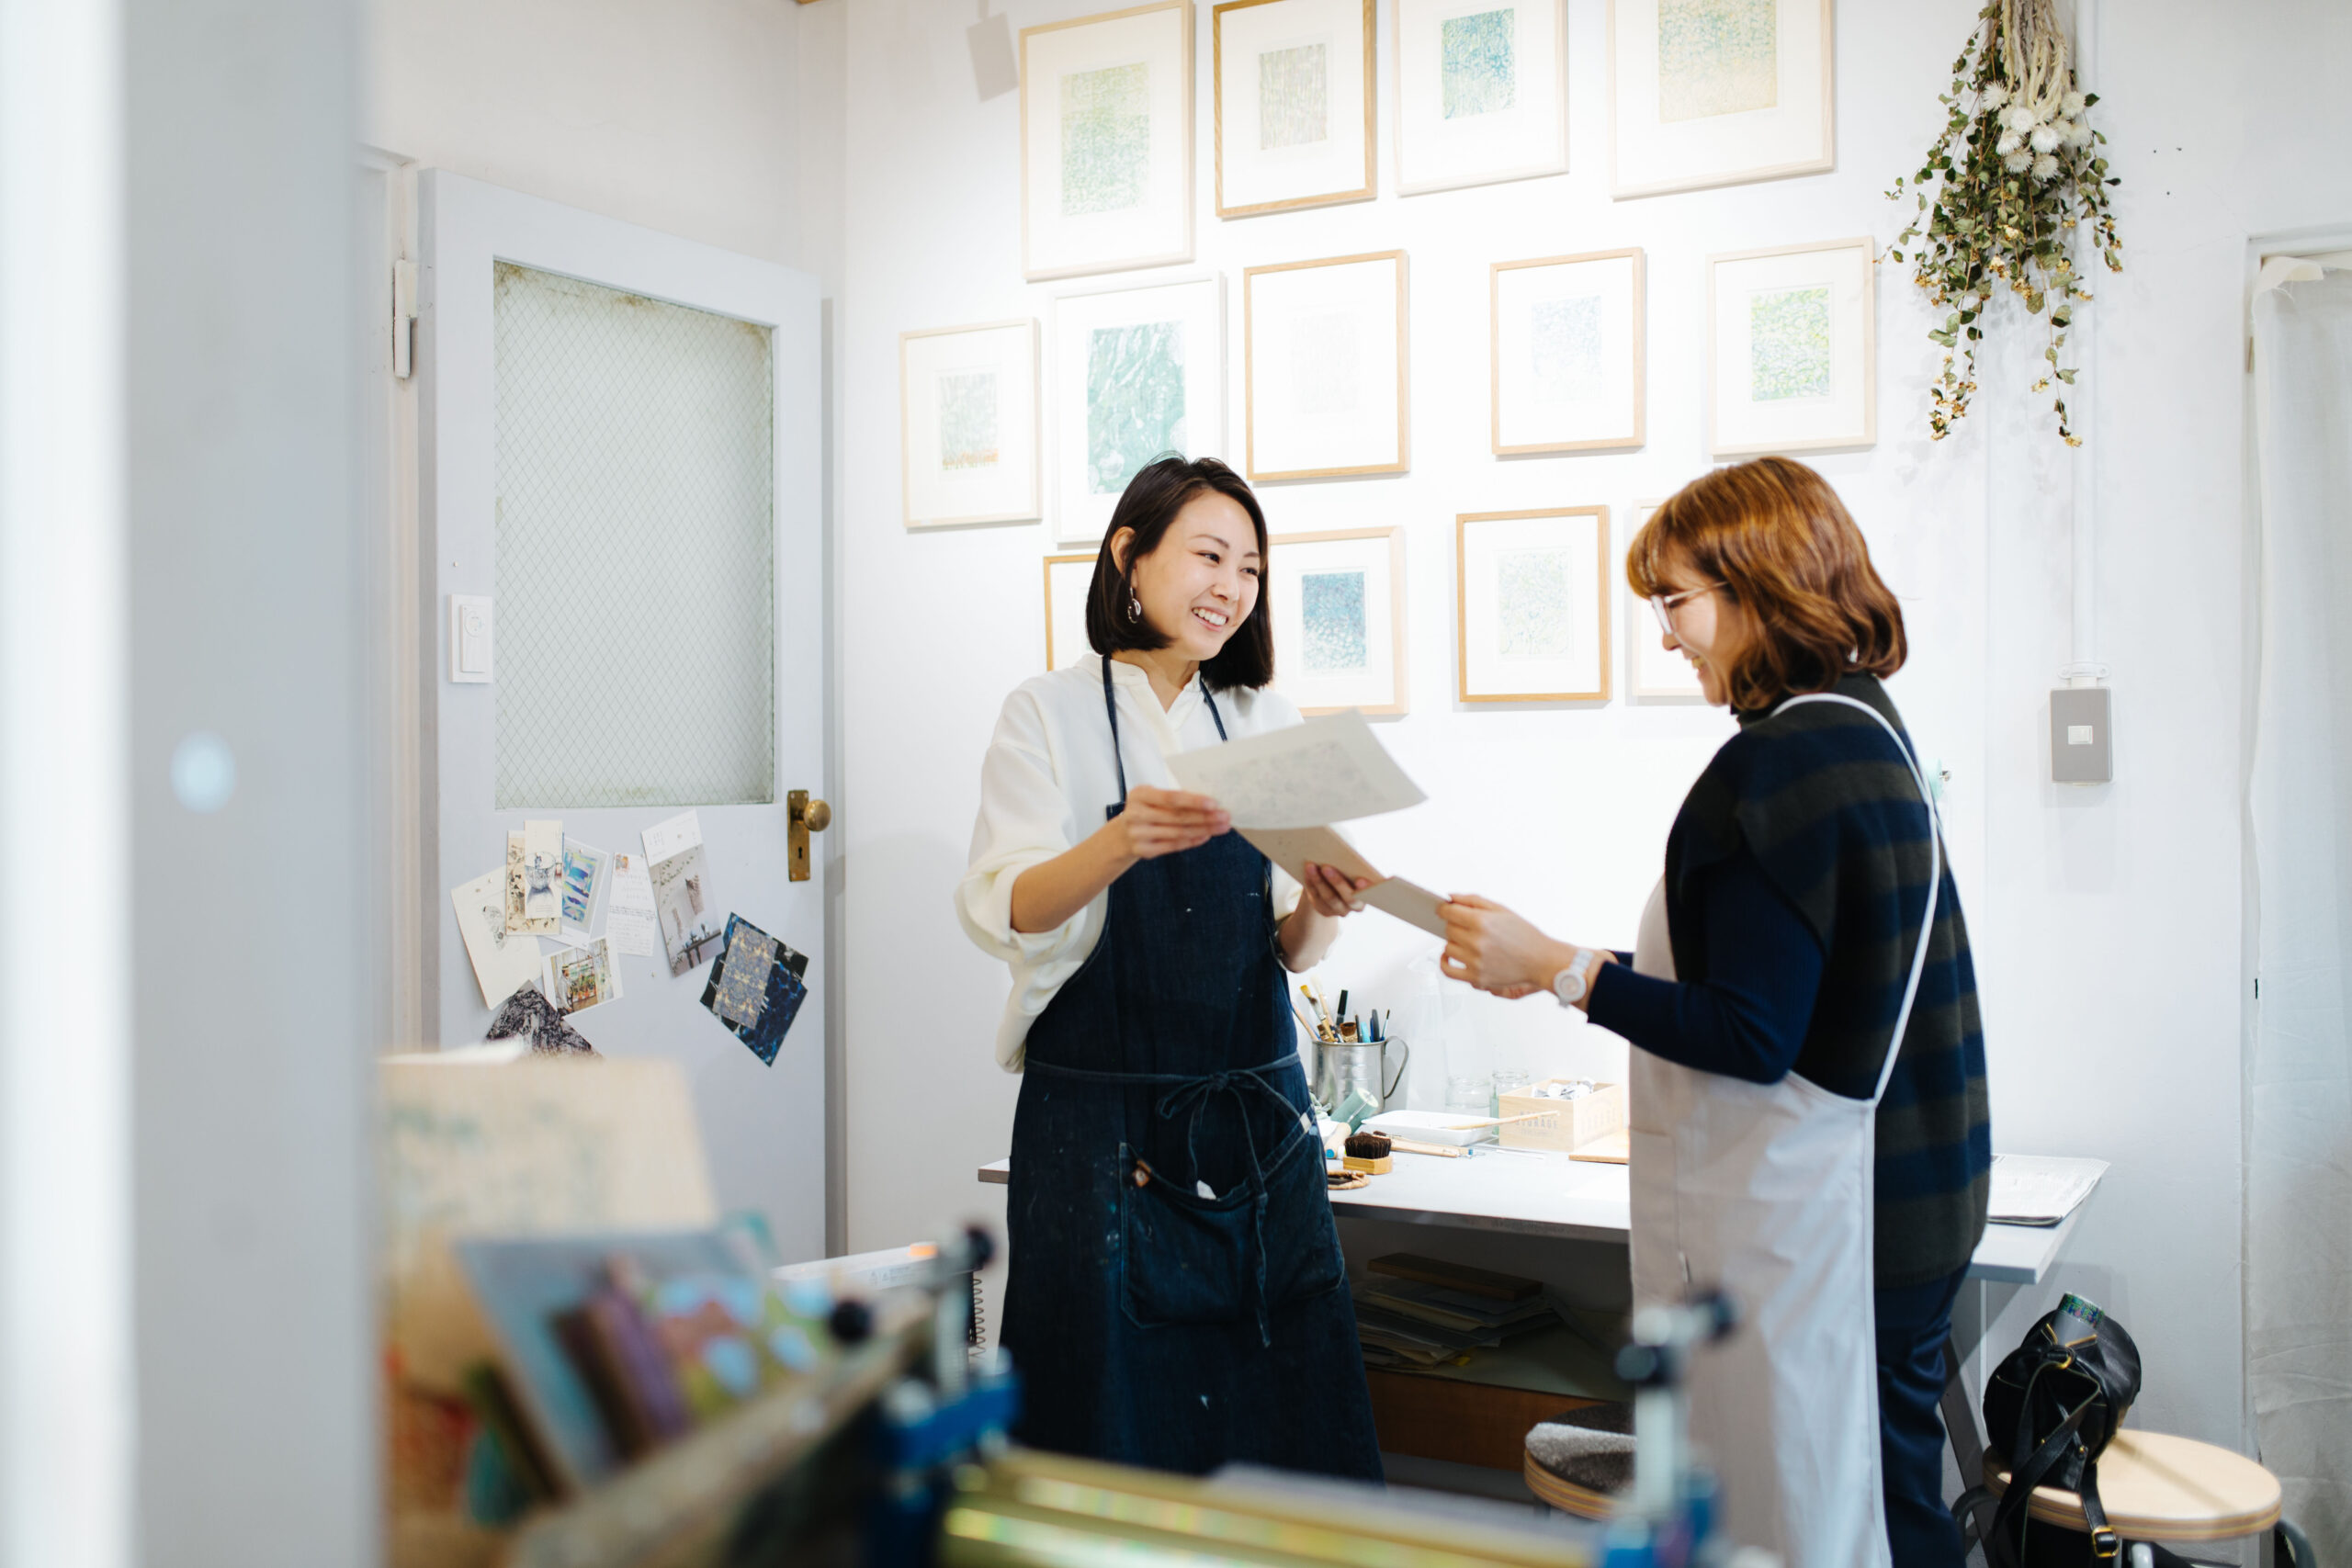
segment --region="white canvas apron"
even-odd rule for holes
[[[1934,807],[1918,767],[1895,736],[1930,811],[1931,869],[1926,917],[1879,1084],[1868,1101],[1838,1096],[1792,1073],[1771,1087],[1683,1067],[1638,1048],[1630,1054],[1631,1269],[1635,1304],[1679,1301],[1690,1281],[1727,1289],[1743,1314],[1737,1332],[1693,1357],[1689,1378],[1691,1438],[1705,1449],[1721,1483],[1721,1524],[1735,1542],[1775,1551],[1790,1568],[1875,1568],[1887,1563],[1875,1370],[1872,1229],[1875,1113],[1907,1028],[1935,917],[1941,868]],[[1662,881],[1642,913],[1634,967],[1641,974],[1675,978]],[[1836,702],[1861,709],[1894,736],[1894,727],[1866,704],[1831,693],[1791,697],[1773,713],[1807,702]]]

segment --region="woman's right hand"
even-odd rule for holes
[[[1117,833],[1124,855],[1134,860],[1149,860],[1195,848],[1230,829],[1230,817],[1211,796],[1174,790],[1135,785],[1127,795],[1123,812],[1105,826]]]

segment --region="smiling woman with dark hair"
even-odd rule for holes
[[[1172,789],[1169,755],[1301,722],[1294,705],[1268,690],[1274,656],[1263,592],[1267,526],[1254,494],[1220,461],[1166,457],[1138,471],[1114,513],[1087,599],[1091,659],[1024,682],[1007,700],[982,766],[980,811],[957,910],[974,942],[1010,964],[1014,985],[996,1042],[999,1063],[1024,1075],[1014,1126],[1008,1209],[1009,1282],[1001,1340],[1024,1376],[1021,1440],[1037,1447],[1198,1473],[1235,1461],[1377,1479],[1380,1468],[1360,1353],[1283,975],[1317,963],[1363,887],[1333,868],[1311,866],[1303,890],[1235,832],[1214,799]]]

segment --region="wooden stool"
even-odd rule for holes
[[[2263,1465],[2229,1450],[2181,1437],[2127,1429],[2117,1434],[2098,1461],[2098,1492],[2111,1528],[2126,1541],[2143,1540],[2176,1546],[2260,1536],[2263,1562],[2270,1562],[2272,1533],[2280,1517],[2281,1487]],[[2029,1519],[2082,1533],[2086,1529],[2079,1495],[2047,1485],[2037,1488],[2026,1506]],[[2011,1469],[2000,1453],[1988,1449],[1984,1461],[1984,1489],[1996,1499],[2007,1489]]]
[[[1538,1499],[1555,1508],[1588,1519],[1606,1519],[1613,1511],[1617,1497],[1631,1488],[1634,1471],[1633,1427],[1630,1405],[1609,1402],[1584,1406],[1557,1415],[1530,1429],[1524,1440],[1523,1477]]]

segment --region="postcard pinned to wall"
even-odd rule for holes
[[[503,930],[520,934],[525,931],[525,886],[524,866],[526,852],[525,834],[519,830],[510,830],[506,835],[506,852],[502,888],[503,908]]]
[[[673,977],[685,974],[710,957],[720,939],[709,890],[704,844],[696,813],[688,811],[646,829],[643,837],[660,931]]]
[[[1308,828],[1403,809],[1428,798],[1384,749],[1362,715],[1347,711],[1238,740],[1176,754],[1169,759],[1171,773],[1182,789],[1213,796],[1225,807],[1238,828]]]
[[[487,1007],[494,1009],[520,987],[539,984],[542,978],[538,945],[531,936],[507,931],[504,918],[507,874],[499,867],[450,891],[461,936]]]
[[[727,921],[721,955],[714,964],[701,1001],[766,1065],[773,1066],[783,1040],[806,997],[806,956],[731,912]]]
[[[523,930],[533,934],[558,935],[560,924],[563,870],[563,833],[560,819],[526,820],[523,835]]]
[[[563,875],[561,892],[561,938],[576,946],[584,944],[592,931],[594,919],[608,892],[611,854],[567,837],[563,844]]]
[[[605,911],[606,935],[614,953],[662,956],[658,915],[647,858],[641,853],[616,852],[612,858]]]
[[[550,998],[568,1015],[616,999],[622,994],[618,966],[606,938],[598,938],[583,946],[561,946],[547,958],[544,988]]]

